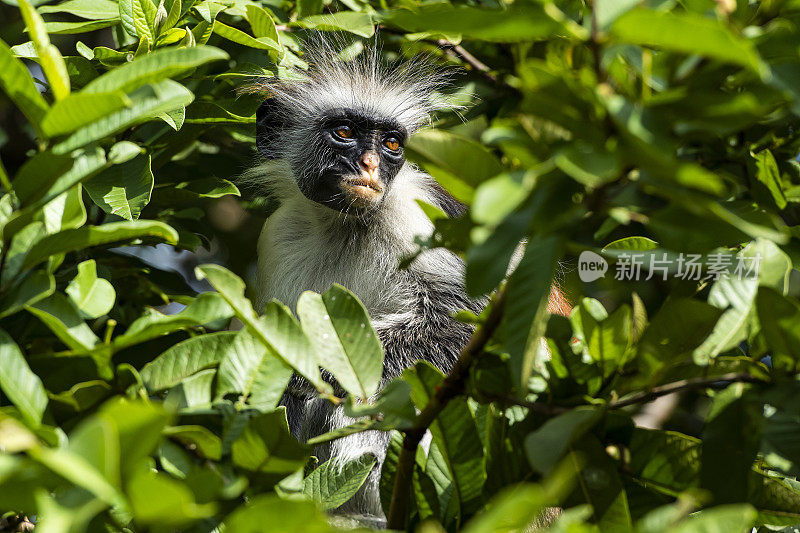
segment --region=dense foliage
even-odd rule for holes
[[[293,370],[305,376],[327,397],[363,419],[347,430],[315,439],[318,443],[371,427],[394,432],[380,486],[390,525],[424,530],[521,531],[549,505],[566,509],[551,531],[744,531],[800,525],[800,278],[791,266],[800,262],[800,2],[793,0],[426,1],[406,0],[73,0],[41,2],[5,0],[0,7],[0,390],[0,505],[6,529],[27,517],[39,531],[322,531],[332,529],[323,513],[352,496],[376,461],[368,455],[340,469],[312,458],[313,447],[292,439],[279,400]],[[475,338],[450,377],[420,363],[369,403],[380,377],[382,350],[362,306],[342,287],[302,297],[297,318],[279,302],[255,311],[247,297],[257,232],[273,201],[236,189],[235,176],[254,159],[254,112],[264,96],[238,91],[254,79],[304,69],[303,42],[314,32],[335,32],[350,57],[379,41],[387,61],[424,54],[452,72],[453,85],[443,97],[460,106],[414,137],[407,152],[471,210],[459,220],[423,205],[438,229],[420,248],[445,246],[465,256],[468,291],[494,297],[484,315],[458,317],[478,324]],[[545,304],[552,279],[557,279],[576,306],[569,318],[548,314]],[[328,369],[350,395],[337,399],[320,377],[319,366]],[[528,245],[514,272],[504,281],[514,250],[523,239]],[[434,438],[427,452],[416,444],[428,426]],[[641,407],[659,397],[657,416]],[[239,332],[226,329],[233,318],[245,325]]]

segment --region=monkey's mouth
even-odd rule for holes
[[[346,177],[341,180],[340,185],[343,192],[356,204],[370,204],[378,200],[382,197],[384,190],[383,185],[379,179],[365,173],[364,175],[352,177]]]

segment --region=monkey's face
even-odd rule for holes
[[[390,120],[378,118],[350,109],[330,111],[318,120],[316,139],[308,139],[313,145],[308,147],[307,158],[296,166],[295,173],[302,176],[298,183],[302,192],[310,199],[343,212],[372,210],[380,205],[392,183],[393,179],[404,163],[403,146],[407,135],[400,125]]]
[[[359,214],[373,211],[379,207],[392,185],[392,181],[404,164],[403,148],[408,134],[401,124],[393,120],[355,109],[332,109],[300,124],[280,119],[287,115],[280,113],[279,103],[270,98],[260,108],[257,115],[257,144],[262,154],[269,158],[285,158],[290,165],[298,187],[307,198],[341,212]]]

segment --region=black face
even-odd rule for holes
[[[392,120],[375,117],[352,109],[330,110],[318,119],[313,128],[302,128],[313,133],[300,140],[302,147],[290,147],[285,155],[269,152],[270,141],[277,138],[275,129],[262,126],[268,116],[258,116],[258,147],[266,157],[288,157],[295,174],[299,188],[306,197],[334,209],[344,212],[361,212],[374,210],[380,205],[394,178],[404,163],[403,148],[407,134],[400,124]]]

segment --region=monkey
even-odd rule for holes
[[[257,305],[260,309],[274,297],[293,308],[304,290],[323,292],[335,282],[345,286],[359,298],[367,310],[384,350],[383,386],[420,360],[428,361],[446,374],[473,333],[473,326],[455,319],[453,314],[464,309],[479,315],[487,298],[467,296],[464,284],[464,264],[457,255],[443,248],[424,250],[405,268],[399,268],[401,260],[419,251],[416,238],[430,236],[435,228],[416,200],[437,206],[451,217],[463,216],[467,208],[447,193],[431,176],[405,160],[404,148],[410,136],[430,122],[432,113],[448,106],[433,96],[447,81],[423,60],[413,60],[391,69],[381,63],[377,47],[350,61],[340,61],[329,47],[308,51],[310,69],[291,79],[262,81],[257,88],[268,96],[256,113],[256,146],[262,160],[242,178],[270,192],[280,204],[265,222],[258,242]],[[321,462],[329,458],[343,463],[371,452],[379,462],[357,494],[335,512],[357,518],[362,524],[380,527],[386,523],[378,492],[380,470],[388,445],[389,433],[370,431],[345,437],[314,450]],[[301,379],[294,377],[284,398],[291,431],[302,441],[353,422],[327,400],[317,398]]]

